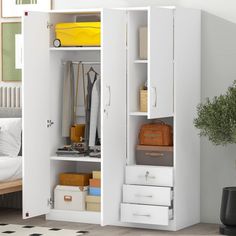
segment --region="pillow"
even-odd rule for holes
[[[20,152],[21,142],[22,120],[21,118],[20,118],[1,118],[0,121],[0,156],[9,156],[14,157],[18,156],[19,150]]]

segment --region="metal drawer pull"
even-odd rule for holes
[[[143,175],[137,176],[140,178],[145,178],[147,182],[148,179],[157,179],[155,178],[157,177],[148,175],[150,174],[148,170],[144,176]]]
[[[141,197],[150,198],[154,197],[151,195],[147,195],[135,194],[136,197]]]
[[[139,174],[138,178],[142,178],[151,179],[156,179],[156,177],[154,176],[140,175]]]
[[[146,214],[140,214],[134,213],[133,216],[147,217],[151,217],[151,215],[150,214],[144,215]]]
[[[146,156],[150,156],[155,157],[153,156],[157,157],[155,156],[162,157],[165,155],[162,153],[158,153],[149,152],[145,153]]]

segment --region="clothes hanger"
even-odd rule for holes
[[[93,72],[98,75],[100,74],[96,72],[92,66],[91,66],[89,70],[88,69],[88,73]]]

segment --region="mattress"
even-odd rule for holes
[[[21,179],[22,177],[22,157],[14,157],[0,156],[0,182],[12,181],[14,180]]]

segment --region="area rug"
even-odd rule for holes
[[[62,236],[77,236],[84,235],[90,233],[87,231],[71,230],[56,228],[52,228],[42,227],[27,225],[4,224],[0,224],[0,235],[3,236],[9,235],[16,236]]]

